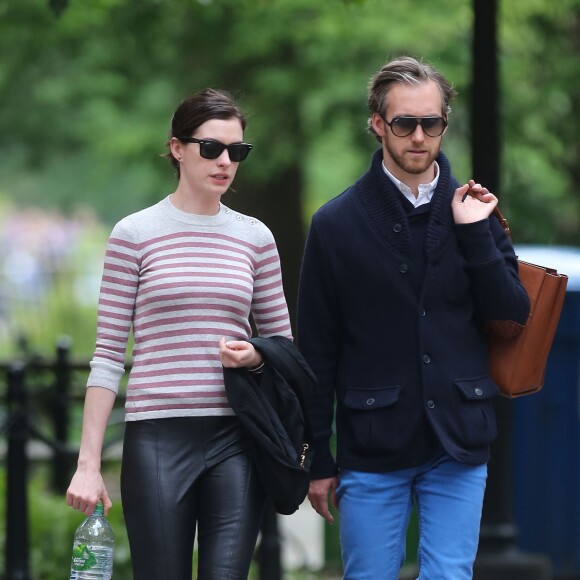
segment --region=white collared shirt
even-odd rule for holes
[[[398,179],[388,170],[383,161],[382,165],[383,169],[387,175],[405,197],[412,203],[415,208],[430,202],[432,198],[438,182],[440,172],[439,171],[439,167],[436,161],[434,162],[436,174],[434,180],[429,183],[419,184],[418,189],[418,195],[416,198],[408,186]]]

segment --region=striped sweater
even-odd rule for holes
[[[92,358],[88,386],[101,386],[117,392],[124,369],[125,354],[132,326],[134,340],[133,363],[127,387],[125,414],[128,421],[144,419],[183,416],[230,415],[234,412],[227,402],[219,353],[219,338],[246,340],[251,336],[249,317],[251,313],[260,336],[280,335],[291,337],[290,321],[283,291],[279,257],[273,235],[265,225],[257,220],[233,211],[222,204],[216,216],[192,215],[179,210],[166,198],[155,205],[125,218],[114,227],[108,242],[99,300],[96,349]]]

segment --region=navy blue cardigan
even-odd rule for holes
[[[315,479],[334,476],[340,468],[377,472],[406,468],[423,463],[441,448],[458,461],[473,464],[485,463],[489,455],[489,443],[496,437],[497,431],[492,399],[500,392],[488,374],[484,323],[491,321],[513,321],[524,325],[529,312],[529,299],[518,278],[517,261],[511,244],[496,218],[470,224],[454,225],[450,202],[458,185],[443,154],[438,157],[440,173],[425,232],[425,270],[420,280],[416,280],[410,228],[398,191],[382,169],[382,150],[376,151],[369,170],[347,190],[320,208],[313,218],[306,245],[302,269],[298,303],[297,344],[316,375],[320,386],[314,391],[311,409],[315,453],[310,476]],[[336,461],[330,447],[335,412],[337,438]]]

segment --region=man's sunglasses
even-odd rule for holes
[[[216,159],[222,154],[224,150],[227,150],[229,157],[232,162],[240,162],[246,159],[253,145],[246,143],[236,143],[227,145],[219,141],[199,139],[192,137],[177,137],[178,140],[185,143],[198,143],[200,146],[200,156],[206,159]]]
[[[437,116],[416,117],[412,116],[401,116],[399,117],[394,117],[390,122],[381,117],[384,122],[388,125],[395,136],[400,137],[405,137],[410,135],[415,132],[418,125],[421,125],[422,131],[430,137],[437,137],[443,134],[447,126],[447,122],[443,117]]]

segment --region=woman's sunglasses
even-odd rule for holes
[[[400,137],[405,137],[414,133],[418,125],[421,125],[422,131],[430,137],[437,137],[443,134],[448,122],[442,117],[438,116],[414,117],[416,116],[401,116],[393,118],[390,122],[383,118],[383,121],[388,125],[395,136]]]
[[[199,139],[192,137],[177,137],[178,140],[185,143],[198,143],[200,146],[200,154],[203,158],[212,160],[217,158],[222,154],[224,150],[227,150],[229,157],[232,162],[240,162],[246,159],[253,146],[248,143],[236,143],[227,145],[219,141]]]

